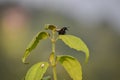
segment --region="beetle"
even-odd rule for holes
[[[57,31],[59,35],[65,35],[66,34],[66,30],[68,30],[68,27],[64,27],[62,28],[55,31]]]

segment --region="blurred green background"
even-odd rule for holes
[[[84,41],[88,46],[90,50],[90,58],[88,64],[84,64],[85,55],[81,52],[78,52],[66,46],[63,42],[59,40],[56,45],[56,54],[66,54],[71,55],[77,58],[81,63],[83,71],[83,80],[120,80],[120,61],[119,63],[120,57],[120,14],[120,6],[120,2],[117,0],[91,0],[93,1],[85,0],[62,0],[58,1],[52,0],[15,0],[17,1],[9,0],[1,0],[0,3],[0,37],[0,80],[22,80],[24,77],[28,69],[34,64],[40,61],[48,61],[48,58],[51,51],[51,45],[49,40],[43,41],[37,47],[34,51],[31,52],[31,54],[28,59],[29,65],[24,65],[21,60],[22,57],[25,50],[25,49],[36,33],[42,30],[43,30],[45,24],[52,24],[57,25],[60,29],[61,27],[66,26],[70,27],[68,32],[67,30],[67,34],[71,34],[79,37],[84,40]],[[62,66],[59,64],[57,67],[57,74],[59,79],[57,80],[72,80]],[[48,75],[52,76],[52,72],[50,67],[45,75],[48,76]]]

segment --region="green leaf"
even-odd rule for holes
[[[51,24],[46,24],[45,27],[46,30],[55,30],[56,28],[56,26]]]
[[[26,49],[22,59],[23,63],[25,63],[25,61],[28,56],[33,49],[35,49],[38,44],[40,40],[45,39],[48,37],[48,33],[44,32],[39,32],[35,37],[34,39],[33,37],[33,39],[30,43]]]
[[[82,80],[82,71],[80,63],[73,57],[72,56],[64,55],[60,55],[62,56],[57,56],[57,59],[62,65],[68,73],[73,80]]]
[[[86,60],[85,60],[87,63],[89,56],[89,50],[85,43],[79,38],[75,36],[71,35],[59,35],[59,39],[61,39],[64,43],[70,47],[79,51],[83,51],[86,55]]]
[[[41,80],[49,65],[48,62],[40,62],[36,64],[31,67],[28,71],[25,77],[25,80]]]

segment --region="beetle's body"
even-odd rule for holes
[[[59,35],[63,35],[66,34],[66,30],[68,30],[68,28],[66,27],[64,27],[59,30],[57,30],[57,31]]]

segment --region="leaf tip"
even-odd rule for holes
[[[25,64],[30,64],[27,62],[25,62],[25,58],[22,58],[22,62]]]
[[[85,63],[87,64],[88,63],[88,59],[85,59]]]
[[[86,56],[85,63],[88,63],[89,59],[89,49],[88,52],[87,51]]]
[[[22,58],[22,62],[25,63],[25,58]]]

